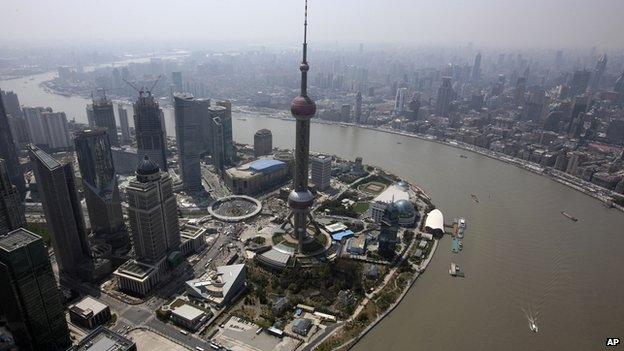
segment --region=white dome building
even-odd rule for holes
[[[428,213],[425,223],[425,231],[434,235],[440,238],[444,233],[444,223],[443,216],[442,212],[438,209],[434,209]]]

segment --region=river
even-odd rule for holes
[[[467,227],[463,251],[458,254],[450,253],[450,239],[443,239],[428,269],[418,280],[399,307],[359,342],[353,350],[601,350],[607,337],[621,337],[624,330],[624,279],[618,269],[624,266],[624,214],[608,209],[600,202],[549,179],[487,157],[429,141],[354,127],[312,124],[310,149],[351,159],[361,155],[365,163],[376,164],[422,187],[442,211],[447,222],[458,216],[466,217]],[[18,79],[0,82],[0,88],[15,91],[23,105],[52,107],[84,123],[86,99],[49,94],[38,87],[40,82],[53,77],[52,72]],[[234,113],[234,137],[237,142],[252,143],[254,131],[266,127],[272,131],[275,147],[294,147],[294,122]],[[447,272],[451,261],[461,264],[466,273],[466,278],[451,278]],[[524,310],[537,314],[538,334],[530,332]],[[165,110],[168,135],[173,131],[173,111]],[[560,214],[563,209],[580,219],[574,223]],[[472,192],[480,198],[478,204],[469,197]],[[468,154],[468,159],[460,158],[460,154]]]

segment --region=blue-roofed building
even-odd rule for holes
[[[272,159],[261,159],[252,162],[248,164],[248,169],[255,172],[270,173],[274,172],[286,167],[286,163],[278,160]]]
[[[291,173],[289,169],[288,164],[282,161],[270,158],[262,158],[240,166],[227,169],[224,174],[224,180],[229,189],[235,194],[252,196],[281,187],[291,178]]]
[[[354,234],[354,232],[350,230],[346,229],[335,233],[331,235],[333,240],[339,242],[343,240],[341,239],[346,239],[352,237]]]

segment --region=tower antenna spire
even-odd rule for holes
[[[304,32],[303,51],[303,63],[307,63],[307,14],[308,2],[309,1],[305,0],[304,23]]]
[[[309,66],[307,62],[307,16],[308,2],[309,1],[305,0],[304,23],[304,29],[303,52],[303,56],[302,61],[300,66],[301,76],[301,96],[307,96],[307,73],[309,69]]]

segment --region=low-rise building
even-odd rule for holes
[[[117,279],[118,287],[120,290],[141,296],[146,296],[152,288],[158,284],[159,280],[158,267],[134,260],[129,260],[118,268],[114,273]]]
[[[180,232],[181,240],[181,244],[180,249],[183,255],[186,256],[192,254],[201,252],[206,246],[205,234],[207,230],[204,228],[193,225],[186,223],[188,224],[181,225]]]
[[[346,248],[347,252],[356,255],[362,255],[366,254],[367,237],[366,236],[361,234],[360,236],[351,238],[347,241],[347,246]]]
[[[402,184],[395,184],[388,186],[385,190],[372,200],[370,207],[371,211],[371,217],[375,222],[379,223],[383,216],[384,211],[388,205],[388,204],[402,200],[409,200],[409,194],[406,187]]]
[[[224,173],[224,180],[226,185],[234,194],[241,195],[248,195],[252,196],[281,186],[288,181],[291,177],[288,165],[282,161],[274,159],[260,159],[240,166],[227,169]]]
[[[234,264],[236,265],[223,266],[217,267],[217,271],[204,278],[190,280],[185,283],[186,290],[193,297],[206,300],[218,306],[223,306],[230,302],[241,290],[245,288],[245,283],[246,277],[244,264]]]
[[[180,306],[176,307],[171,310],[171,314],[170,319],[175,323],[185,328],[193,331],[197,330],[202,323],[206,321],[207,317],[205,312],[188,304],[183,304]]]
[[[293,332],[302,336],[307,336],[307,335],[312,327],[312,323],[311,319],[305,318],[299,318],[294,321],[292,326],[292,330]]]
[[[71,347],[68,351],[136,351],[137,349],[136,345],[133,341],[126,338],[121,335],[103,327],[99,327],[85,337],[77,344]]]
[[[89,296],[87,296],[75,304],[70,306],[69,309],[70,318],[72,322],[88,329],[93,329],[107,322],[111,317],[110,307]]]

